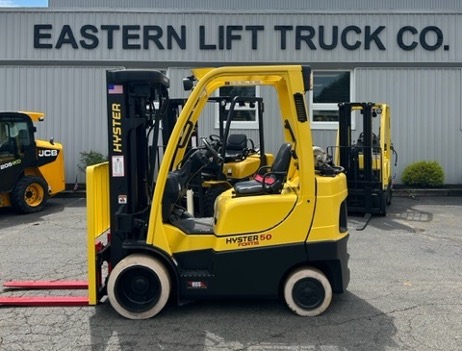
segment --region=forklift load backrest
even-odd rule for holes
[[[244,134],[231,134],[228,138],[226,144],[225,162],[230,161],[242,160],[245,156],[245,152],[247,148],[247,136]]]
[[[289,143],[285,143],[280,147],[272,166],[263,166],[256,175],[253,180],[240,182],[234,186],[236,196],[240,196],[259,195],[280,193],[283,188],[284,183],[286,179],[290,164],[292,153],[292,145]]]

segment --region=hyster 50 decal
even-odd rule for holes
[[[266,234],[254,235],[250,235],[234,237],[226,238],[226,244],[238,244],[238,246],[255,246],[260,245],[260,242],[264,241],[268,241],[272,239],[272,235],[268,233]]]

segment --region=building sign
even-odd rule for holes
[[[262,25],[220,25],[214,28],[201,25],[196,28],[188,28],[184,25],[176,26],[168,25],[163,27],[155,25],[121,25],[113,24],[97,25],[87,24],[77,27],[66,25],[59,27],[49,24],[34,24],[33,43],[35,49],[60,49],[66,47],[74,49],[81,49],[92,50],[97,48],[114,49],[116,43],[121,46],[123,50],[185,50],[189,49],[200,50],[232,50],[241,42],[245,42],[250,50],[257,50],[263,45],[267,45],[267,39],[262,37],[269,32],[275,49],[286,50],[293,47],[297,50],[334,50],[338,48],[343,48],[350,51],[361,50],[388,50],[383,39],[388,31],[387,26],[362,26],[352,25],[342,26],[276,25],[269,27]],[[393,33],[397,46],[403,50],[410,51],[420,48],[427,51],[443,50],[448,51],[450,46],[445,44],[443,31],[438,27],[433,25],[420,28],[408,25],[400,28]],[[191,38],[194,30],[198,39],[193,43]]]

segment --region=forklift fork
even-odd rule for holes
[[[87,167],[87,210],[88,226],[87,230],[88,248],[87,252],[88,260],[88,281],[79,280],[59,281],[51,280],[47,281],[23,280],[5,282],[3,286],[7,291],[30,290],[87,290],[87,296],[32,296],[0,296],[0,306],[81,306],[96,305],[105,293],[105,276],[110,270],[110,265],[106,266],[108,272],[105,272],[104,265],[110,249],[109,217],[108,188],[108,163]]]

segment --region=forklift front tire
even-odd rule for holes
[[[296,270],[290,274],[285,283],[284,290],[284,298],[289,308],[295,313],[300,316],[306,316],[310,317],[320,315],[329,307],[332,299],[332,288],[327,278],[320,270],[309,267],[303,267]]]
[[[44,180],[40,177],[34,176],[25,176],[19,179],[11,194],[11,201],[14,208],[21,213],[32,213],[41,211],[45,205],[48,199],[48,186]]]
[[[143,254],[133,254],[128,256],[119,262],[110,273],[108,281],[107,289],[109,300],[113,308],[122,316],[129,319],[147,319],[153,317],[163,309],[167,302],[170,294],[171,286],[168,272],[164,265],[158,260],[150,256]]]

